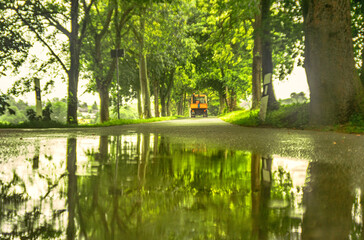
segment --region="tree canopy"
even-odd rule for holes
[[[30,76],[19,80],[13,90],[17,93],[32,90],[32,82],[34,78],[45,78],[41,71],[52,76],[55,71],[47,71],[47,66],[57,64],[67,74],[68,96],[68,111],[67,118],[69,123],[77,123],[78,82],[80,77],[89,80],[88,91],[100,93],[100,121],[107,121],[120,110],[118,106],[134,99],[138,102],[139,117],[164,116],[174,114],[187,115],[188,111],[187,96],[195,92],[206,92],[213,100],[212,105],[220,105],[215,114],[238,109],[242,100],[248,100],[253,95],[253,108],[259,106],[262,77],[267,73],[273,73],[273,82],[286,79],[297,65],[306,67],[311,94],[311,103],[318,87],[314,76],[330,74],[320,69],[312,75],[315,65],[310,65],[312,54],[308,53],[316,47],[319,40],[310,41],[310,37],[323,39],[326,35],[310,31],[312,1],[276,0],[189,0],[167,1],[159,0],[147,1],[104,0],[74,1],[41,1],[35,0],[23,2],[13,0],[0,4],[1,17],[0,28],[4,33],[0,39],[0,71],[3,75],[10,65],[17,69],[27,57],[28,49],[38,41],[48,50],[47,59],[40,59],[30,55],[39,70]],[[353,50],[353,54],[347,56],[354,61],[356,68],[349,68],[353,75],[363,79],[363,15],[364,11],[363,2],[359,0],[351,3],[345,11],[346,21],[342,23],[346,30],[352,28],[352,33],[346,42],[346,52]],[[327,123],[346,121],[353,114],[361,114],[361,103],[355,102],[356,107],[343,113],[345,117],[339,119],[330,119]],[[125,55],[120,58],[111,58],[110,51],[123,48]],[[313,100],[313,104],[322,104],[322,109],[326,109],[331,103]],[[327,59],[338,59],[339,55],[333,56],[326,52]],[[333,6],[340,0],[330,0],[327,5]],[[348,99],[360,98],[360,93],[346,93],[357,96]],[[54,84],[54,80],[48,81],[44,88]],[[274,97],[273,87],[268,92]],[[336,102],[333,96],[330,102]],[[324,31],[326,25],[319,31]],[[361,93],[361,87],[357,87]]]

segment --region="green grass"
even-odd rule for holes
[[[260,120],[259,115],[259,110],[255,110],[251,111],[245,110],[235,111],[224,115],[219,118],[227,122],[243,126],[254,127],[270,127],[283,128],[302,129],[306,129],[326,131],[333,131],[349,133],[355,133],[357,134],[364,133],[364,116],[360,115],[353,115],[350,119],[348,123],[338,125],[328,126],[309,126],[309,103],[302,104],[281,105],[279,109],[271,112],[267,114],[266,119],[264,123]]]
[[[238,110],[240,111],[236,111],[228,113],[219,118],[227,122],[239,125],[246,126],[255,127],[260,125],[259,112],[259,110],[248,111],[246,110]]]
[[[265,126],[269,127],[286,128],[293,128],[302,129],[308,126],[308,103],[303,104],[298,104],[286,105],[280,106],[280,108],[267,114],[266,119],[264,123],[260,120],[259,115],[259,110],[253,110],[251,111],[243,110],[232,112],[220,117],[224,121],[239,125],[252,127]]]
[[[165,117],[145,119],[128,119],[112,120],[107,122],[94,124],[87,124],[71,125],[54,121],[28,121],[17,124],[12,124],[8,123],[0,122],[0,128],[69,128],[82,127],[86,128],[93,127],[103,127],[123,125],[130,124],[136,124],[153,122],[170,120],[180,118],[183,116],[172,116],[170,117]]]
[[[364,133],[364,117],[356,114],[352,116],[351,117],[348,123],[339,125],[336,125],[332,127],[328,130],[340,131],[338,132],[355,133]]]

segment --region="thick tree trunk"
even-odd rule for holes
[[[105,122],[109,120],[109,93],[108,88],[101,88],[99,89],[100,103],[100,119],[101,123]]]
[[[307,0],[306,5],[305,25],[306,29],[305,36],[305,66],[310,92],[310,123],[314,125],[325,125],[343,123],[347,122],[352,114],[358,111],[362,97],[362,87],[355,66],[351,30],[350,2],[346,0]]]
[[[70,48],[70,68],[68,72],[69,83],[68,86],[68,98],[67,123],[72,124],[77,124],[78,90],[79,66],[80,43],[78,38],[79,30],[78,18],[79,6],[78,0],[71,0],[71,30],[69,38]]]
[[[262,74],[263,80],[265,75],[271,73],[273,76],[273,72],[272,51],[271,43],[270,28],[271,30],[270,21],[270,13],[271,1],[269,0],[262,0],[261,3],[262,25],[262,29],[263,33],[262,38]],[[267,110],[274,110],[278,108],[279,106],[277,100],[276,100],[272,82],[271,82],[268,87],[268,92],[269,96],[268,101],[268,105]]]
[[[262,70],[261,71],[262,65],[262,58],[261,53],[262,55],[261,38],[261,14],[256,14],[255,17],[255,23],[253,24],[254,28],[254,39],[253,56],[252,77],[252,109],[258,109],[260,105],[261,95]]]

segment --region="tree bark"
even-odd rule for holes
[[[79,67],[80,42],[78,37],[79,31],[78,17],[79,13],[79,5],[78,0],[71,0],[71,31],[69,36],[70,50],[70,68],[67,73],[68,73],[69,82],[68,87],[68,98],[67,123],[72,124],[77,124],[77,115],[78,95],[77,97],[78,91]]]
[[[100,104],[100,119],[101,123],[105,122],[109,120],[109,91],[108,87],[102,87],[104,88],[99,88]]]
[[[231,89],[229,92],[229,111],[231,112],[235,110],[237,106],[236,91],[235,93],[234,89]]]
[[[254,39],[253,56],[252,77],[252,109],[258,109],[260,105],[261,95],[262,69],[262,58],[261,53],[262,55],[261,36],[261,14],[256,14],[255,17],[255,21],[253,25],[254,29]]]
[[[262,0],[261,3],[262,25],[263,36],[262,37],[262,74],[263,80],[265,75],[271,73],[273,76],[272,48],[271,45],[271,39],[270,32],[271,28],[270,23],[270,13],[271,1],[269,0]],[[271,82],[268,87],[268,95],[269,93],[268,101],[268,105],[267,110],[274,110],[278,108],[278,103],[275,97],[272,81]]]
[[[343,123],[347,122],[352,114],[359,111],[362,100],[363,90],[355,67],[351,29],[350,1],[345,0],[306,0],[304,20],[305,22],[305,67],[310,93],[310,123],[313,125],[327,125]]]
[[[150,94],[150,90],[149,83],[147,75],[147,63],[144,46],[144,38],[145,24],[143,16],[141,16],[140,25],[141,33],[140,38],[140,42],[139,63],[139,72],[141,91],[143,106],[143,117],[146,118],[151,118],[151,111]]]

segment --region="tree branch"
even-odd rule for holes
[[[22,15],[17,8],[15,10],[17,14],[26,26],[28,26],[31,31],[36,35],[37,39],[45,45],[54,57],[55,57],[62,67],[66,72],[68,74],[69,71],[66,66],[56,53],[54,51],[51,47],[42,37],[36,30]]]
[[[88,21],[89,15],[89,13],[93,4],[94,4],[95,0],[91,0],[90,5],[89,3],[88,7],[85,0],[82,0],[85,13],[84,12],[85,16],[85,17],[82,25],[80,38],[79,41],[80,42],[82,41],[86,34],[86,29]]]
[[[70,32],[64,27],[60,24],[58,20],[53,17],[42,4],[39,0],[38,2],[39,4],[42,8],[44,12],[45,13],[41,15],[44,16],[51,26],[53,26],[64,34],[69,38],[70,36]]]

